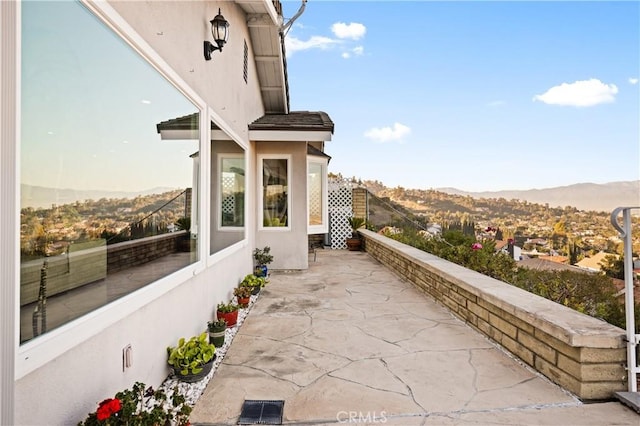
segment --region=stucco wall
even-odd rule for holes
[[[170,373],[166,363],[166,347],[175,344],[180,337],[193,335],[204,331],[217,303],[232,298],[232,290],[246,273],[252,271],[250,238],[248,244],[237,246],[212,260],[205,259],[174,274],[166,280],[146,287],[108,306],[29,343],[35,355],[38,345],[49,339],[59,339],[73,343],[69,350],[42,365],[19,376],[15,388],[15,424],[29,425],[44,424],[74,424],[96,409],[97,403],[138,381],[157,387]],[[243,77],[243,37],[250,44],[244,14],[233,2],[204,2],[116,1],[109,3],[199,96],[221,117],[224,124],[239,136],[242,142],[249,146],[247,124],[263,114],[263,109],[253,60],[249,60],[249,83],[245,84]],[[203,40],[211,40],[209,20],[217,14],[219,6],[231,26],[231,36],[222,53],[215,52],[210,62],[203,59]],[[133,367],[122,372],[122,349],[129,344],[133,347]],[[138,307],[115,323],[103,319],[121,312],[130,312],[133,306]],[[18,372],[37,360],[18,359]],[[247,210],[253,212],[251,200]],[[248,227],[254,223],[250,217]],[[248,201],[253,193],[249,190]]]
[[[276,227],[259,230],[256,235],[256,247],[269,246],[274,257],[273,263],[268,266],[273,269],[285,270],[290,269],[308,269],[307,204],[307,176],[306,161],[307,147],[305,142],[294,143],[286,142],[256,142],[256,154],[276,154],[291,155],[291,181],[288,195],[292,198],[291,212],[289,212],[290,226],[289,230],[280,229]],[[256,217],[261,219],[261,212],[256,211]]]
[[[234,131],[245,141],[248,137],[248,124],[263,115],[264,109],[262,104],[259,84],[257,80],[245,14],[234,2],[224,1],[111,1],[111,5],[136,30],[191,88],[195,90]],[[219,8],[230,25],[230,33],[229,40],[221,52],[215,50],[210,61],[205,61],[203,55],[203,42],[207,40],[213,43],[209,21],[217,15]],[[248,41],[250,58],[248,74],[249,80],[246,84],[243,77],[244,51],[244,40]]]

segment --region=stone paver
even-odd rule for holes
[[[639,425],[640,416],[618,402],[585,405],[565,391],[526,367],[454,316],[444,308],[362,252],[321,250],[307,272],[274,273],[232,343],[224,359],[195,407],[191,417],[191,424],[236,424],[244,399],[273,399],[285,401],[284,424],[310,424],[467,425],[535,425]]]

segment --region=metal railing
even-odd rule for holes
[[[625,292],[626,331],[627,345],[627,361],[628,383],[629,392],[637,392],[637,378],[640,371],[640,367],[637,361],[637,349],[640,342],[640,334],[637,334],[635,329],[634,296],[634,286],[632,248],[631,209],[640,209],[640,207],[619,207],[614,210],[611,215],[611,223],[615,229],[619,232],[624,244],[624,270]],[[619,223],[618,217],[622,212],[622,224]]]

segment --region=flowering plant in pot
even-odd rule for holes
[[[268,269],[267,265],[273,261],[273,255],[270,254],[270,246],[266,246],[262,249],[256,248],[253,253],[254,260],[256,261],[255,275],[261,277],[266,277],[268,273]]]
[[[173,368],[176,378],[185,382],[192,383],[196,382],[204,378],[211,370],[215,356],[215,346],[209,343],[207,332],[203,332],[201,335],[191,337],[188,341],[184,338],[180,338],[176,347],[167,347],[168,362]]]
[[[234,295],[236,296],[239,307],[246,308],[250,302],[250,300],[252,293],[252,289],[248,287],[240,286],[234,289]]]
[[[89,414],[85,420],[78,423],[78,426],[89,426],[108,425],[112,426],[127,425],[161,425],[170,424],[180,426],[189,425],[189,418],[192,408],[186,404],[186,400],[176,386],[169,396],[161,390],[155,390],[151,387],[146,388],[144,383],[136,382],[132,388],[116,393],[114,398],[109,398],[102,401],[95,412]]]
[[[217,308],[216,315],[218,319],[223,319],[226,321],[227,327],[232,327],[236,325],[237,321],[238,312],[239,306],[231,301],[227,303],[218,303]]]

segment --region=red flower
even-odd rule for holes
[[[113,414],[121,410],[121,401],[117,399],[106,399],[100,403],[98,408],[96,412],[96,416],[98,420],[104,420],[108,418]]]
[[[479,243],[475,243],[471,246],[472,250],[478,250],[482,249],[483,245]]]

